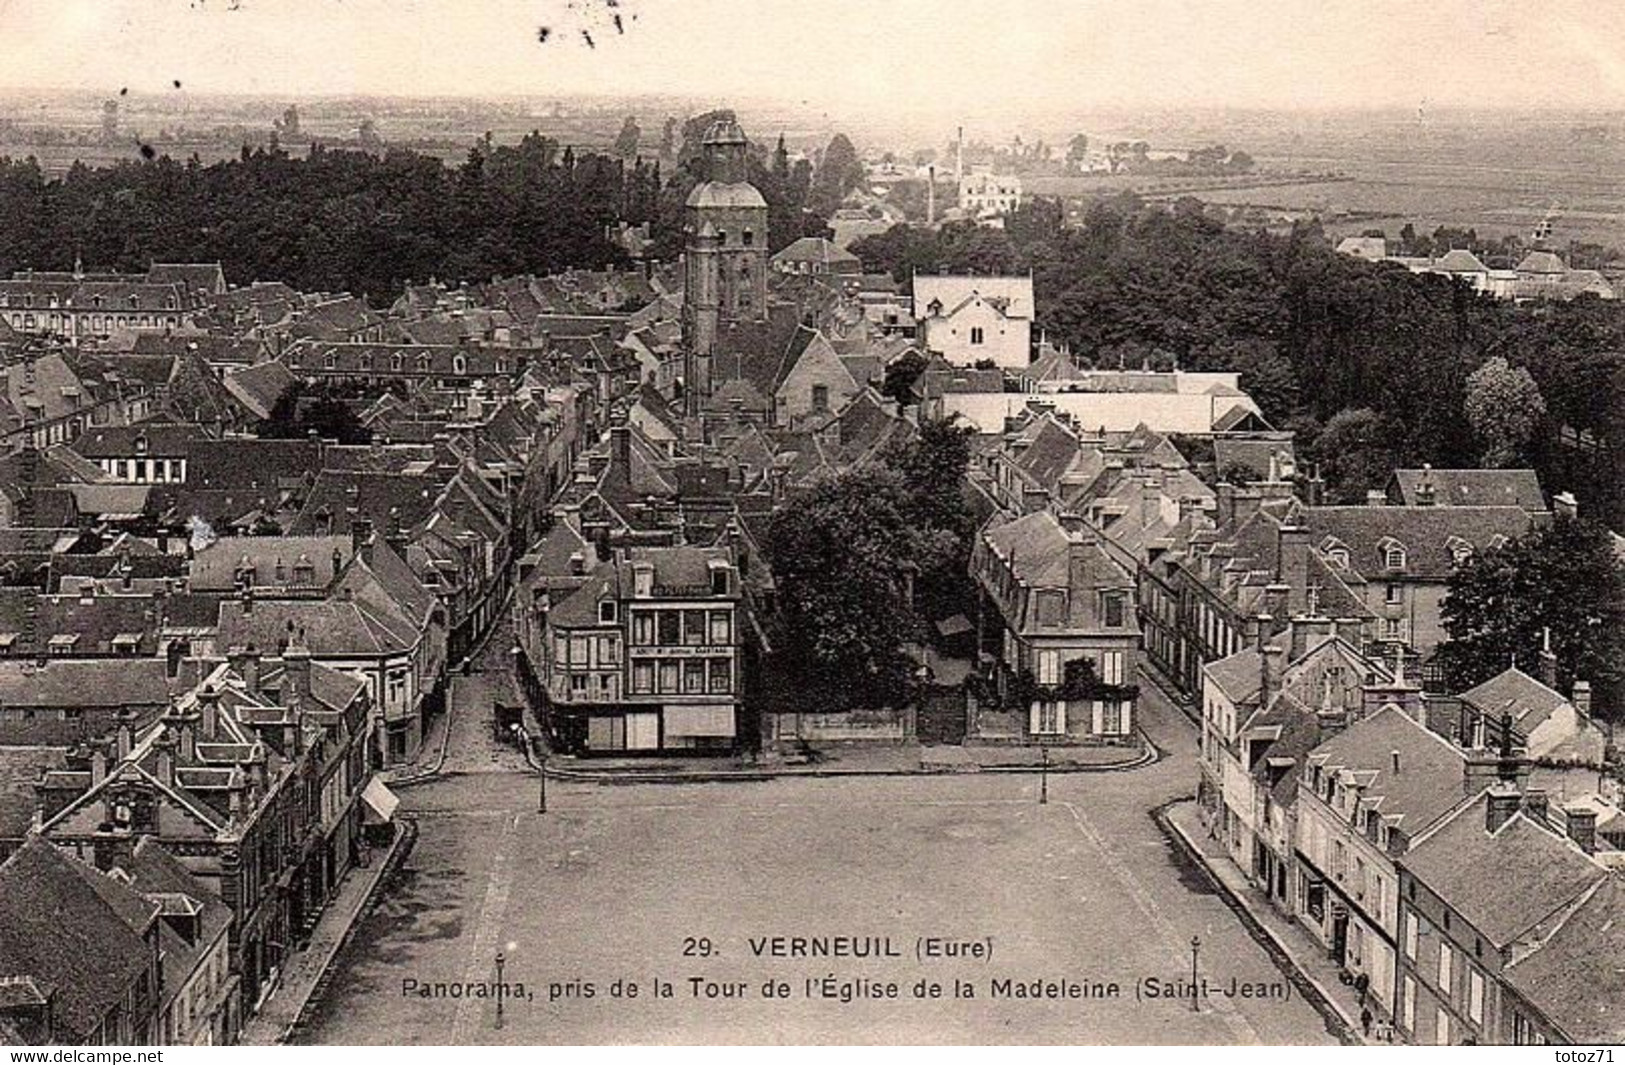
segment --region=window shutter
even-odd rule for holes
[[[1092,714],[1092,732],[1097,735],[1101,734],[1103,730],[1104,720],[1104,711],[1103,702],[1096,700],[1091,702]]]
[[[1029,704],[1029,733],[1035,735],[1039,734],[1041,726],[1041,704],[1036,701]]]
[[[1058,700],[1055,704],[1055,712],[1056,732],[1062,734],[1066,733],[1067,729],[1067,709],[1068,703],[1064,700]]]

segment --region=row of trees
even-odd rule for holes
[[[1298,431],[1301,455],[1320,464],[1333,498],[1358,502],[1397,465],[1533,465],[1549,489],[1575,491],[1590,511],[1617,525],[1625,517],[1620,465],[1612,459],[1625,442],[1625,306],[1590,298],[1555,304],[1523,305],[1481,297],[1449,279],[1336,254],[1315,224],[1283,234],[1234,231],[1211,219],[1197,200],[1180,200],[1170,211],[1125,195],[1095,203],[1080,226],[1062,227],[1059,204],[1037,199],[1012,215],[1003,231],[956,224],[929,231],[901,226],[853,245],[870,269],[890,270],[899,278],[940,268],[979,273],[1033,272],[1039,329],[1089,365],[1236,371],[1273,425]]]
[[[404,149],[338,150],[315,144],[300,158],[273,144],[212,165],[163,157],[99,168],[76,165],[61,179],[48,179],[35,160],[0,159],[0,273],[23,268],[65,270],[78,258],[93,268],[142,271],[153,261],[220,261],[232,282],[278,279],[303,290],[350,291],[387,304],[407,281],[436,277],[468,280],[571,268],[597,269],[626,260],[614,238],[618,225],[652,223],[659,253],[672,258],[681,250],[684,200],[704,174],[699,142],[712,122],[732,112],[699,115],[683,125],[675,170],[667,179],[658,160],[638,157],[636,125],[624,131],[614,155],[582,152],[535,133],[513,145],[497,145],[487,135],[457,165]],[[826,220],[863,174],[849,140],[837,135],[816,171],[805,159],[792,164],[781,139],[776,151],[753,148],[751,176],[769,204],[770,251],[804,235],[827,234]]]

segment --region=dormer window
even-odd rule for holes
[[[613,600],[602,600],[599,605],[599,619],[601,623],[609,624],[614,623],[617,619],[617,603]]]
[[[178,308],[178,302],[175,296],[171,295],[166,298],[165,307],[170,310],[174,310]]]
[[[726,231],[719,231],[717,233],[717,241],[719,245],[726,245],[727,239]]]
[[[1397,572],[1405,570],[1407,562],[1407,553],[1404,545],[1391,538],[1385,538],[1378,546],[1383,565],[1386,570]]]
[[[467,361],[465,355],[459,354],[453,357],[453,372],[457,375],[463,375],[467,373]]]
[[[1495,534],[1488,542],[1487,546],[1489,550],[1494,551],[1505,547],[1508,542],[1508,538],[1501,534]]]
[[[1474,551],[1473,545],[1469,541],[1457,536],[1452,536],[1447,539],[1446,548],[1450,555],[1455,566],[1463,566],[1472,558]]]
[[[754,238],[754,234],[752,230],[747,229],[743,232],[742,239],[743,246],[749,247],[753,246]]]
[[[92,296],[91,302],[94,309],[100,309],[104,306],[105,300],[103,296],[99,294]]]
[[[133,310],[139,309],[140,305],[139,295],[133,294],[128,297],[128,307]]]
[[[397,352],[392,356],[391,363],[391,367],[393,371],[399,372],[404,369],[405,358],[404,354]]]
[[[427,373],[430,369],[430,360],[428,354],[422,354],[417,359],[416,364],[418,372],[423,373]]]
[[[336,368],[337,362],[337,358],[336,353],[330,351],[324,356],[323,363],[325,369],[332,369]]]
[[[369,352],[364,352],[358,356],[357,363],[358,369],[362,371],[371,371],[373,364],[373,355]]]

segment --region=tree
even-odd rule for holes
[[[1066,157],[1066,162],[1079,170],[1087,159],[1089,139],[1085,134],[1080,133],[1073,136],[1069,142]]]
[[[912,390],[920,375],[927,366],[926,357],[914,349],[910,349],[885,367],[881,393],[898,403],[899,408],[911,405],[916,401]]]
[[[641,130],[636,121],[635,116],[628,115],[621,130],[614,143],[613,154],[619,159],[629,162],[637,157],[641,136]]]
[[[1467,377],[1464,409],[1466,418],[1483,449],[1482,462],[1485,467],[1504,468],[1523,465],[1529,447],[1546,414],[1546,405],[1537,383],[1525,367],[1512,367],[1504,357],[1494,356]]]
[[[823,708],[835,710],[895,701],[905,692],[910,668],[901,646],[918,635],[918,623],[902,598],[917,539],[905,513],[907,493],[895,471],[872,469],[836,477],[789,501],[770,519],[767,550],[779,592],[783,618],[782,635],[776,642],[776,670],[796,680],[786,688],[823,701]]]
[[[326,389],[310,390],[302,383],[281,395],[267,418],[259,423],[258,436],[272,439],[302,439],[314,432],[323,439],[336,440],[342,444],[364,444],[371,441],[371,433],[360,421],[351,405]]]
[[[1317,437],[1311,457],[1320,467],[1329,491],[1335,499],[1350,504],[1363,502],[1369,490],[1382,488],[1400,461],[1392,442],[1401,435],[1401,427],[1374,410],[1364,408],[1341,411],[1328,421]]]
[[[1625,678],[1625,571],[1614,552],[1612,536],[1605,526],[1584,518],[1559,517],[1555,522],[1499,547],[1474,555],[1453,573],[1441,611],[1448,640],[1438,653],[1453,691],[1462,691],[1492,677],[1514,663],[1532,674],[1548,634],[1557,662],[1557,687],[1566,693],[1575,680],[1587,680],[1596,687],[1598,708],[1619,717],[1622,682]]]
[[[864,168],[851,141],[844,134],[836,133],[824,151],[814,172],[811,202],[812,208],[824,217],[831,216],[849,193],[861,185],[865,176]]]

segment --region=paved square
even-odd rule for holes
[[[1331,1042],[1319,1016],[1291,989],[1285,1001],[1223,995],[1233,979],[1267,993],[1287,981],[1200,879],[1181,872],[1146,811],[1145,794],[1172,786],[1177,769],[1156,767],[1138,772],[1051,777],[1049,805],[1036,804],[1036,776],[1004,774],[610,788],[553,786],[548,815],[534,813],[534,780],[507,774],[457,776],[409,792],[422,833],[398,883],[360,930],[305,1041],[329,1043],[943,1042],[1268,1043]],[[900,958],[767,958],[753,955],[751,940],[772,937],[879,937]],[[404,985],[488,984],[501,951],[505,978],[535,997],[505,1000],[500,1030],[494,998],[416,997]],[[1203,939],[1199,970],[1214,991],[1194,1013],[1189,998],[1137,1000],[1141,980],[1189,981],[1192,935]],[[995,980],[1015,986],[1062,982],[1115,985],[1116,997],[992,998]],[[990,942],[992,958],[917,959],[917,939]],[[807,997],[808,983],[832,975],[853,995],[897,986],[898,999]],[[943,998],[916,1000],[913,986],[923,979],[941,984]],[[789,999],[764,999],[761,986],[771,978],[789,984]],[[636,982],[637,998],[610,996],[616,980]],[[693,977],[714,984],[719,997],[694,997]],[[972,984],[976,998],[953,998],[955,979]],[[655,998],[655,979],[671,984],[672,998]]]

